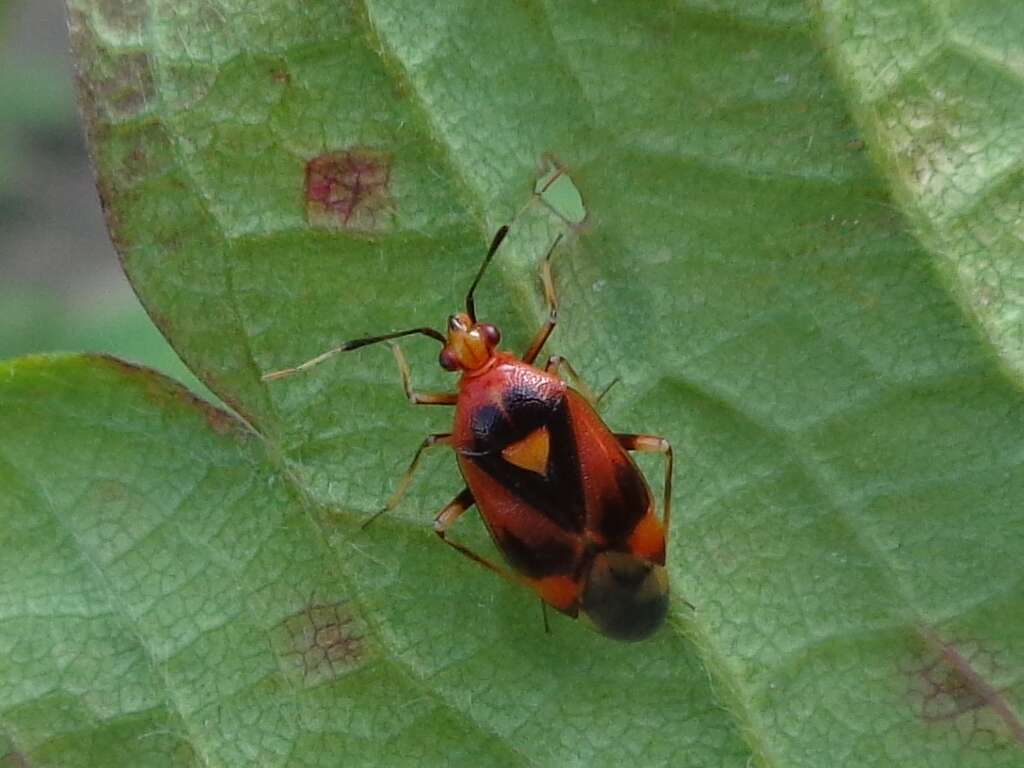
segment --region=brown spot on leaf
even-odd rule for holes
[[[192,393],[187,387],[154,370],[125,361],[111,355],[102,354],[86,356],[113,367],[141,384],[146,395],[161,407],[172,401],[176,401],[190,409],[198,411],[204,418],[211,429],[220,435],[232,434],[238,437],[247,437],[250,433],[235,418]]]
[[[129,495],[127,487],[123,483],[113,480],[100,480],[94,484],[93,492],[97,495],[99,501],[104,505],[123,501]]]
[[[1024,724],[999,689],[983,676],[978,668],[991,670],[995,668],[994,656],[973,643],[954,644],[943,639],[933,630],[927,627],[920,630],[925,650],[920,664],[911,669],[911,694],[922,721],[938,724],[948,723],[971,732],[994,730],[999,720],[1013,739],[1024,746]]]
[[[391,176],[391,157],[386,153],[365,148],[351,148],[345,151],[323,154],[308,161],[305,172],[305,191],[307,214],[310,225],[331,229],[342,229],[369,232],[386,230],[390,225],[393,215],[393,204],[389,191]]]
[[[32,763],[28,759],[27,755],[11,747],[7,753],[0,756],[0,768],[31,768]]]
[[[274,644],[289,673],[302,681],[303,685],[315,685],[340,676],[362,665],[368,654],[364,625],[356,617],[345,602],[330,604],[312,603],[299,612],[288,617],[275,627],[272,634]]]
[[[235,433],[242,435],[246,434],[244,430],[240,429],[240,425],[230,415],[197,396],[183,386],[177,393],[178,399],[188,406],[195,408],[201,412],[210,428],[218,434],[225,435]]]
[[[94,26],[100,24],[125,32],[141,22],[137,13],[147,14],[145,3],[137,0],[126,3],[106,3],[93,14],[85,13],[73,3],[68,5],[68,27],[71,46],[75,56],[75,81],[97,173],[97,187],[110,235],[122,261],[127,248],[114,206],[122,185],[128,181],[120,181],[115,173],[106,172],[104,162],[97,162],[99,153],[106,148],[123,145],[112,144],[107,140],[121,126],[147,108],[155,93],[155,85],[149,59],[141,52],[122,53],[107,48]],[[129,165],[145,162],[142,157],[137,157]]]
[[[175,161],[172,143],[162,123],[150,119],[129,125],[119,126],[113,139],[101,149],[105,175],[115,187],[112,192],[123,195],[140,183],[173,170]],[[97,135],[96,139],[106,142],[105,136]]]
[[[155,84],[151,62],[147,54],[140,51],[120,52],[106,48],[92,27],[94,20],[75,8],[69,8],[69,30],[72,46],[76,56],[76,78],[86,120],[90,125],[90,134],[95,130],[95,123],[121,122],[125,119],[137,116],[148,107],[155,95]]]
[[[224,403],[228,406],[241,418],[255,429],[257,429],[257,422],[249,409],[245,408],[238,396],[230,394],[226,394],[221,396]]]
[[[243,407],[241,400],[235,396],[216,374],[210,368],[202,368],[179,352],[182,358],[211,391],[215,392],[222,402],[230,407],[240,419],[244,420],[253,430],[258,431],[256,422],[251,411]],[[174,324],[162,313],[143,302],[146,310],[156,326],[171,346],[176,349]],[[210,424],[218,433],[223,434],[224,423],[220,421],[220,416],[232,414],[226,414],[205,401],[192,395],[193,399],[198,400],[200,407],[204,405],[212,407],[219,416],[213,416],[217,422]],[[131,283],[131,275],[126,271],[129,277]],[[136,294],[141,295],[137,289]]]
[[[130,37],[138,39],[144,34],[145,26],[150,14],[149,5],[145,0],[94,0],[93,6],[105,29],[118,32],[119,37]]]

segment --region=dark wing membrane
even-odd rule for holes
[[[471,449],[462,451],[462,455],[534,510],[566,532],[582,533],[586,521],[585,500],[582,486],[576,441],[566,398],[563,392],[541,394],[530,388],[509,387],[500,405],[485,405],[476,410],[472,418],[473,445]],[[541,429],[547,429],[549,444],[546,469],[542,474],[510,463],[501,452]]]
[[[646,486],[638,470],[632,462],[616,463],[610,477],[605,478],[610,489],[598,497],[592,517],[595,529],[616,549],[624,546],[638,523],[647,512],[650,501]]]

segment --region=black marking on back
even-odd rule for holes
[[[643,518],[650,503],[649,492],[638,470],[632,463],[615,463],[614,478],[618,493],[599,496],[595,518],[599,531],[611,546],[625,543],[639,521]]]
[[[479,408],[473,415],[471,424],[474,436],[473,449],[463,454],[501,484],[563,530],[580,534],[585,527],[586,512],[575,439],[569,415],[568,402],[562,392],[548,399],[529,388],[512,388],[505,395],[502,408],[487,406]],[[500,453],[507,447],[521,440],[541,427],[548,428],[550,443],[547,473],[543,476],[508,462]]]
[[[547,576],[574,573],[578,568],[574,547],[563,538],[552,536],[544,537],[542,541],[528,543],[506,529],[491,532],[499,548],[507,560],[517,571],[530,578],[542,578]]]

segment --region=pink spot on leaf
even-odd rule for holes
[[[389,193],[391,174],[391,157],[385,153],[364,148],[352,148],[344,151],[324,154],[310,160],[306,165],[305,184],[308,221],[314,226],[331,229],[342,229],[369,232],[385,230],[390,226],[393,215],[393,203]]]
[[[306,685],[314,685],[339,676],[363,664],[369,652],[365,636],[365,627],[349,609],[345,602],[332,604],[313,603],[285,619],[274,629],[274,643],[288,673],[297,677]]]
[[[996,667],[996,660],[974,643],[955,644],[939,636],[935,631],[925,627],[921,631],[926,650],[921,665],[914,667],[911,685],[912,697],[917,700],[921,719],[930,723],[955,723],[960,731],[965,730],[969,733],[994,730],[993,716],[998,719],[1016,742],[1024,746],[1024,724],[1003,693],[981,670],[989,670],[989,675]]]

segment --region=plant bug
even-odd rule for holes
[[[397,506],[408,488],[425,449],[441,445],[454,449],[466,487],[435,517],[435,533],[450,546],[485,567],[536,592],[543,602],[574,618],[583,612],[604,635],[629,642],[648,637],[664,622],[668,606],[668,581],[665,566],[666,538],[670,524],[673,451],[667,439],[650,435],[612,433],[594,410],[594,400],[568,361],[553,355],[542,369],[533,364],[557,324],[558,303],[551,270],[551,258],[562,236],[555,238],[542,263],[540,272],[549,314],[522,357],[498,350],[500,332],[496,326],[477,321],[474,292],[509,230],[505,225],[497,231],[466,296],[465,311],[449,316],[446,335],[427,326],[348,341],[298,366],[264,375],[266,381],[281,378],[310,368],[339,353],[411,335],[425,335],[443,344],[438,361],[445,370],[461,373],[457,393],[418,393],[412,386],[410,368],[398,344],[392,345],[407,397],[414,404],[455,406],[453,431],[426,436],[392,496],[364,525]],[[512,570],[498,565],[448,537],[451,526],[476,503],[493,540]],[[665,459],[664,498],[661,520],[657,516],[651,491],[630,452],[659,452]],[[578,387],[573,389],[562,376],[564,372]]]

